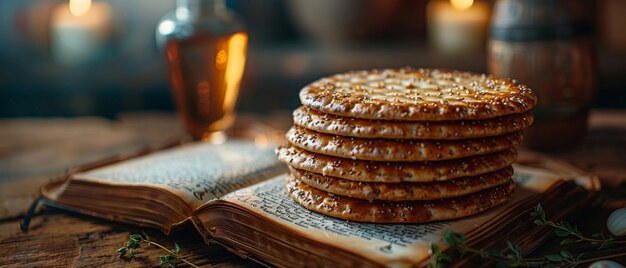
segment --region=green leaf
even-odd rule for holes
[[[180,252],[180,248],[178,244],[176,242],[174,245],[174,249],[171,251],[177,254]]]
[[[134,258],[135,256],[134,251],[133,249],[129,249],[128,251],[128,255],[130,258]]]
[[[432,243],[431,244],[431,250],[433,255],[439,253],[439,249],[437,245],[438,244]]]
[[[442,263],[445,262],[450,262],[452,261],[451,257],[444,253],[440,252],[440,250],[436,243],[431,243],[431,254],[430,262],[432,267],[442,267],[446,266]]]
[[[559,222],[559,225],[567,229],[572,231],[574,230],[572,226],[569,222],[565,221],[564,222],[563,220]]]
[[[535,211],[540,218],[545,220],[545,213],[540,203],[535,207]]]
[[[125,256],[128,250],[128,248],[124,247],[122,247],[116,250],[118,251],[115,252],[119,253],[119,257],[121,257]]]
[[[560,253],[561,256],[568,258],[572,258],[574,257],[572,253],[568,251],[564,250],[561,250]]]
[[[562,240],[560,243],[561,246],[571,244],[575,242],[576,240],[572,238],[569,238]]]
[[[542,268],[558,268],[559,266],[555,264],[551,263],[546,263],[548,264],[544,264],[543,263]]]
[[[495,249],[490,249],[486,251],[484,251],[481,253],[481,257],[486,258],[496,256],[500,256],[500,251],[499,251]]]
[[[555,262],[559,262],[563,260],[563,257],[561,255],[555,254],[549,254],[544,256],[547,260]]]
[[[444,236],[443,239],[446,244],[453,246],[455,242],[453,238],[452,237],[452,231],[451,231],[448,229],[447,228],[444,232]]]
[[[160,257],[159,255],[160,265],[161,266],[162,266],[166,264],[169,264],[170,262],[170,255],[161,255]]]
[[[127,240],[126,247],[130,249],[135,249],[139,247],[139,242],[131,240],[129,240],[128,242]]]
[[[517,254],[518,258],[521,258],[523,254],[522,255],[522,250],[520,246],[517,244],[515,244],[515,253]]]
[[[565,237],[570,235],[570,232],[560,229],[555,229],[554,232],[556,235],[556,236],[561,237]]]
[[[536,219],[534,222],[535,225],[544,225],[545,223],[544,221],[540,219]]]
[[[431,252],[430,263],[433,268],[439,267],[439,249],[437,245],[435,243],[431,243]]]
[[[444,232],[444,242],[450,245],[451,246],[456,246],[464,243],[465,239],[463,234],[456,233],[449,229],[446,229]]]
[[[142,240],[142,238],[140,234],[131,234],[129,238],[129,239],[133,241],[138,242]]]
[[[515,259],[520,259],[522,256],[522,251],[520,246],[509,241],[507,241],[507,247],[513,252],[515,256],[511,256]]]
[[[144,230],[140,231],[142,232],[143,236],[145,239],[146,240],[150,240],[150,238]]]

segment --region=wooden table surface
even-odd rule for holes
[[[133,226],[106,221],[41,206],[32,222],[28,232],[22,232],[19,227],[20,220],[32,201],[37,195],[38,187],[52,177],[62,174],[67,168],[126,152],[130,152],[154,143],[182,135],[182,130],[175,116],[171,114],[149,112],[122,114],[116,121],[93,117],[65,119],[56,118],[36,119],[22,118],[0,120],[0,266],[33,267],[135,267],[158,266],[158,256],[162,254],[156,247],[143,248],[134,260],[119,259],[114,251],[124,244],[130,234],[143,231]],[[601,194],[602,201],[593,209],[582,214],[575,222],[590,233],[602,229],[610,211],[626,206],[626,110],[608,111],[594,111],[591,116],[589,133],[583,144],[569,150],[549,154],[566,160],[582,169],[599,174],[605,187]],[[190,226],[179,230],[167,237],[154,230],[145,230],[153,239],[171,248],[176,241],[180,246],[184,257],[198,265],[224,267],[255,266],[251,261],[243,260],[215,245],[206,245]],[[239,126],[248,126],[257,119],[265,123],[254,124],[254,130],[268,131],[283,130],[291,124],[288,113],[278,113],[260,118],[245,116],[238,117]],[[556,239],[551,239],[536,254],[550,253],[555,247]],[[252,132],[235,128],[241,136],[250,136]],[[626,258],[620,258],[620,263],[626,263]]]

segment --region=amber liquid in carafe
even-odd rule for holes
[[[247,43],[247,33],[237,32],[230,34],[216,36],[207,34],[196,35],[183,39],[171,39],[167,41],[166,50],[173,92],[178,110],[188,132],[196,139],[209,139],[213,134],[224,131],[231,126],[234,120],[234,111],[245,64]]]

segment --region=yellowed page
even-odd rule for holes
[[[516,165],[514,179],[519,186],[513,195],[512,200],[501,206],[477,215],[457,220],[424,224],[376,224],[351,222],[333,218],[309,211],[289,198],[284,187],[284,176],[280,176],[269,181],[236,191],[220,199],[237,204],[262,215],[302,236],[349,251],[383,265],[394,267],[403,267],[420,262],[429,257],[430,243],[440,243],[442,234],[445,229],[449,228],[457,232],[466,233],[483,225],[488,221],[519,204],[521,200],[545,191],[558,182],[561,176],[546,170]]]
[[[285,168],[276,158],[272,148],[259,148],[252,142],[232,140],[220,145],[215,145],[207,143],[194,143],[155,153],[86,172],[74,175],[72,179],[117,185],[145,186],[159,188],[174,193],[188,203],[192,209],[235,190],[251,185],[284,172]]]

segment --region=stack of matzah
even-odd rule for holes
[[[378,222],[423,222],[458,218],[474,214],[506,202],[510,197],[514,189],[512,164],[516,157],[515,147],[522,139],[521,131],[532,123],[533,119],[530,109],[534,107],[536,98],[529,88],[514,81],[485,75],[465,72],[405,68],[401,69],[351,72],[323,78],[303,88],[299,94],[303,106],[293,112],[295,125],[287,134],[288,144],[277,148],[278,158],[289,165],[290,173],[287,179],[287,190],[292,198],[308,209],[327,215],[353,221]]]

